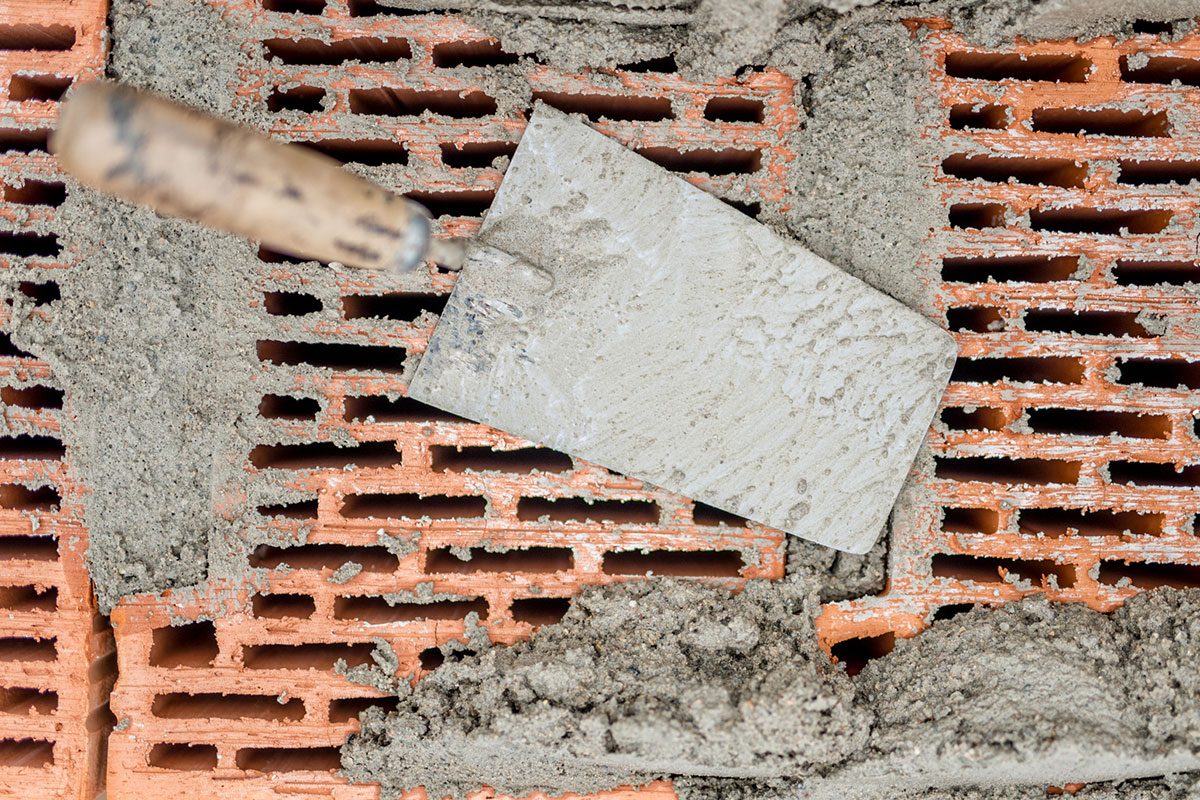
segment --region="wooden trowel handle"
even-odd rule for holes
[[[342,169],[336,160],[302,147],[278,142],[256,131],[211,116],[148,93],[109,82],[93,82],[77,86],[64,103],[49,147],[64,169],[85,184],[171,216],[189,219],[260,242],[269,248],[295,256],[371,269],[396,271],[412,269],[429,253],[431,217],[419,205]]]

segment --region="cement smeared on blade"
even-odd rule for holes
[[[924,318],[580,122],[543,107],[534,114],[480,233],[483,244],[466,266],[408,391],[412,397],[816,542],[851,552],[866,552],[878,536],[948,380],[955,345],[950,337]],[[529,262],[523,266],[491,246]]]

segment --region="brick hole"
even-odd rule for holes
[[[1154,564],[1142,562],[1126,563],[1114,561],[1101,561],[1097,580],[1103,584],[1114,586],[1127,577],[1131,585],[1139,589],[1148,590],[1166,586],[1180,589],[1193,588],[1200,588],[1200,566],[1181,564]]]
[[[4,184],[3,189],[3,198],[6,202],[24,205],[37,205],[55,207],[61,206],[66,197],[66,188],[64,183],[46,182],[27,179],[19,186]]]
[[[378,140],[323,139],[312,141],[296,141],[292,143],[331,157],[344,164],[349,163],[369,166],[396,165],[408,165],[408,152],[403,143],[391,140]]]
[[[157,628],[152,631],[152,645],[149,658],[150,666],[167,668],[184,667],[200,667],[211,666],[219,651],[214,623],[207,621],[202,621],[177,626]]]
[[[1166,111],[1152,112],[1134,110],[1122,111],[1111,109],[1088,110],[1067,108],[1043,108],[1032,111],[1031,127],[1035,132],[1065,134],[1098,135],[1129,137],[1161,138],[1170,136],[1171,126]]]
[[[1002,310],[994,307],[969,306],[947,309],[946,316],[949,330],[956,331],[984,333],[1004,331],[1006,325]]]
[[[1118,260],[1113,270],[1113,275],[1118,285],[1150,286],[1159,284],[1182,285],[1200,282],[1200,272],[1195,261],[1146,261]]]
[[[999,529],[1000,516],[998,511],[988,509],[949,507],[944,507],[942,511],[941,531],[948,533],[996,533]]]
[[[495,190],[478,190],[476,191],[456,191],[446,192],[414,191],[406,192],[405,197],[422,204],[434,218],[449,217],[479,217],[490,208],[495,195]]]
[[[1068,564],[1059,564],[1051,560],[1009,559],[942,554],[932,556],[932,575],[936,577],[949,578],[960,581],[973,581],[979,583],[997,583],[1003,581],[1002,573],[1015,575],[1019,579],[1027,580],[1036,585],[1054,575],[1060,588],[1071,588],[1076,582],[1075,566]]]
[[[675,119],[669,98],[583,93],[578,94],[540,91],[533,91],[533,97],[562,112],[582,114],[594,122],[606,119],[616,121],[663,121]]]
[[[1119,164],[1117,182],[1126,185],[1156,185],[1177,184],[1183,187],[1200,179],[1200,161],[1168,160],[1121,160]]]
[[[0,642],[0,662],[54,662],[57,657],[56,638],[52,637],[44,639],[29,637],[1,637]]]
[[[0,740],[0,767],[44,768],[54,765],[53,745],[51,741],[28,738],[16,739],[6,738]]]
[[[151,715],[164,719],[225,719],[229,720],[250,719],[278,722],[297,722],[305,716],[304,702],[298,698],[291,698],[282,703],[276,697],[250,694],[190,693],[157,694],[152,700]]]
[[[58,256],[62,252],[57,235],[51,234],[0,232],[0,253],[25,258],[41,257],[46,258]]]
[[[1074,484],[1078,482],[1082,461],[1062,461],[1026,458],[984,457],[978,456],[954,458],[935,456],[935,477],[964,483],[976,481],[1019,485]]]
[[[34,688],[8,687],[0,687],[0,712],[12,715],[49,715],[55,713],[58,707],[58,695],[56,691]]]
[[[989,105],[972,103],[954,104],[949,111],[949,122],[952,129],[957,130],[997,130],[1006,128],[1009,123],[1009,111],[1007,107],[1002,105]]]
[[[267,394],[263,396],[258,407],[260,416],[267,419],[308,420],[314,420],[321,409],[321,404],[316,398],[308,397],[296,397],[288,395]]]
[[[1117,383],[1128,385],[1139,384],[1155,388],[1174,389],[1181,387],[1192,390],[1200,389],[1200,362],[1191,362],[1178,359],[1119,359],[1117,363],[1119,374]]]
[[[445,656],[439,648],[435,647],[431,647],[419,652],[418,659],[421,668],[427,670],[433,670],[441,666],[445,661]]]
[[[61,496],[54,486],[42,486],[34,489],[18,484],[2,484],[0,488],[0,507],[11,510],[45,512],[52,513],[58,511],[61,501]]]
[[[266,52],[265,56],[268,61],[275,60],[291,65],[340,65],[348,61],[368,63],[386,63],[411,58],[409,42],[403,38],[354,37],[331,42],[326,42],[313,38],[296,39],[282,38],[268,39],[263,42]]]
[[[440,145],[442,161],[444,165],[450,168],[486,168],[491,167],[496,159],[502,157],[510,158],[515,154],[518,142],[481,142],[454,144],[444,143]]]
[[[383,5],[376,0],[348,0],[348,11],[350,17],[391,16],[409,16],[423,14],[423,12]]]
[[[1030,227],[1036,231],[1108,235],[1147,234],[1161,233],[1170,223],[1174,212],[1167,210],[1138,210],[1100,209],[1081,207],[1068,207],[1048,209],[1031,209],[1030,214]]]
[[[1158,536],[1163,534],[1164,514],[1131,511],[1095,510],[1056,508],[1021,509],[1018,515],[1020,532],[1028,534],[1043,534],[1049,537],[1062,537],[1074,534],[1085,536],[1121,536],[1127,534],[1149,536]]]
[[[961,614],[969,612],[975,608],[975,604],[971,603],[962,603],[960,604],[949,604],[939,607],[935,612],[933,616],[933,620],[938,621],[951,619]]]
[[[761,101],[738,97],[713,97],[705,104],[704,117],[710,121],[730,123],[762,123],[764,119],[765,104]]]
[[[1174,464],[1125,461],[1111,461],[1108,465],[1111,482],[1115,484],[1129,484],[1145,486],[1167,486],[1190,487],[1200,486],[1200,465],[1189,465],[1177,470]]]
[[[958,407],[946,407],[941,414],[941,420],[950,430],[966,431],[979,430],[998,431],[1006,427],[1006,418],[1003,409],[986,407],[976,408],[971,411]]]
[[[266,103],[268,110],[275,113],[283,111],[294,111],[308,113],[317,113],[322,111],[322,102],[326,94],[326,90],[320,87],[306,86],[299,86],[285,91],[277,86],[268,97]]]
[[[58,561],[58,544],[56,538],[51,535],[13,535],[0,537],[0,560],[26,560],[44,562]]]
[[[36,385],[23,388],[11,387],[0,387],[0,401],[7,405],[37,410],[48,409],[62,409],[64,391],[50,387]]]
[[[175,771],[210,771],[216,769],[218,761],[217,749],[214,745],[198,744],[160,743],[152,746],[148,752],[147,763],[150,767]]]
[[[335,570],[350,562],[358,563],[364,572],[393,573],[399,566],[397,556],[381,546],[329,544],[306,544],[286,547],[260,545],[250,554],[249,561],[251,568],[275,569],[284,564],[295,570]]]
[[[761,211],[761,204],[757,202],[747,202],[721,197],[720,200],[740,212],[752,218],[757,218]]]
[[[63,78],[53,75],[14,75],[10,80],[8,93],[11,100],[22,102],[26,101],[55,102],[60,101],[72,82],[72,78]]]
[[[443,600],[426,603],[409,602],[389,604],[385,598],[377,596],[351,596],[336,598],[334,602],[334,619],[353,620],[371,624],[380,624],[429,620],[463,620],[471,613],[476,613],[481,621],[488,618],[489,604],[484,597],[476,597],[470,600]]]
[[[517,518],[524,521],[541,521],[543,517],[552,522],[603,522],[617,524],[656,524],[660,517],[660,509],[656,502],[648,500],[591,500],[579,497],[550,499],[530,497],[523,497],[518,500]]]
[[[1131,412],[1101,411],[1053,408],[1037,408],[1028,410],[1028,423],[1035,433],[1039,433],[1105,437],[1113,434],[1129,438],[1150,439],[1166,439],[1171,436],[1171,419],[1164,415],[1139,414]]]
[[[11,335],[5,332],[0,332],[0,357],[23,358],[33,358],[33,355],[17,346],[11,339]]]
[[[943,259],[942,276],[945,281],[963,283],[1014,282],[1042,283],[1069,280],[1079,267],[1079,256],[1013,257],[956,257]]]
[[[59,459],[66,453],[62,442],[52,437],[20,434],[16,436],[0,437],[0,460],[54,460]]]
[[[462,560],[447,547],[428,551],[426,559],[426,574],[465,574],[479,572],[507,573],[512,572],[535,573],[556,573],[568,571],[574,566],[573,552],[570,548],[552,547],[533,547],[496,552],[490,552],[482,548],[473,548],[469,551],[471,559]]]
[[[490,116],[497,112],[497,104],[494,98],[478,90],[460,93],[455,91],[421,91],[403,88],[350,89],[349,96],[350,111],[354,114],[388,116],[419,116],[427,112],[453,118],[477,118]]]
[[[697,577],[738,577],[744,565],[743,555],[737,551],[680,551],[658,550],[650,551],[630,550],[605,553],[603,560],[603,573],[613,575],[645,575]]]
[[[976,229],[1003,228],[1006,224],[1006,206],[999,204],[972,203],[970,204],[955,204],[950,206],[948,216],[951,227],[962,229]]]
[[[486,515],[487,505],[485,498],[472,495],[455,496],[445,495],[422,495],[415,493],[363,493],[346,495],[341,511],[342,516],[351,519],[377,518],[382,519],[419,519],[427,517],[431,519],[459,519],[480,518]]]
[[[1144,65],[1136,69],[1131,68],[1129,64],[1129,56],[1122,56],[1119,62],[1122,79],[1131,83],[1171,84],[1177,81],[1186,86],[1200,86],[1200,60],[1168,56],[1150,56]]]
[[[283,619],[288,618],[305,619],[310,618],[315,611],[315,602],[313,598],[307,595],[297,594],[256,594],[252,600],[252,612],[255,617],[267,619]]]
[[[1148,20],[1135,20],[1132,25],[1133,31],[1137,34],[1148,34],[1161,36],[1173,34],[1173,25],[1168,22],[1164,22]]]
[[[341,698],[332,700],[329,706],[329,721],[333,724],[339,724],[357,720],[361,714],[374,707],[380,708],[385,714],[398,709],[399,697],[356,697],[354,698]]]
[[[60,285],[54,281],[38,282],[22,281],[17,285],[20,292],[34,301],[34,305],[40,307],[61,299]]]
[[[447,471],[461,473],[469,470],[477,472],[500,472],[514,474],[527,474],[535,472],[562,473],[573,470],[573,463],[569,455],[545,448],[524,448],[513,450],[496,450],[488,446],[458,446],[431,446],[431,469],[435,472]]]
[[[318,514],[318,501],[313,499],[287,503],[260,505],[256,509],[259,514],[266,517],[279,517],[290,519],[316,521]]]
[[[265,10],[280,13],[320,15],[325,9],[327,0],[262,0],[262,6]]]
[[[0,29],[0,50],[65,51],[71,49],[76,41],[76,33],[73,27],[64,25],[20,24],[1,24]]]
[[[504,51],[499,40],[478,40],[446,42],[435,45],[432,51],[432,62],[435,67],[443,68],[464,67],[492,67],[518,63],[519,57],[515,54]]]
[[[345,402],[344,420],[359,422],[373,421],[377,423],[444,421],[464,422],[462,418],[420,402],[406,396],[394,398],[379,396],[346,396]]]
[[[951,381],[970,383],[993,383],[1002,381],[1036,383],[1073,384],[1082,383],[1085,369],[1082,359],[1070,357],[1018,357],[1014,358],[959,358],[952,371]]]
[[[673,56],[668,55],[662,57],[654,58],[617,66],[618,70],[637,73],[656,73],[673,74],[678,72],[678,66]]]
[[[749,519],[720,509],[713,506],[696,501],[693,510],[693,520],[696,525],[716,527],[722,525],[743,528],[749,524]]]
[[[943,159],[942,170],[946,175],[966,181],[978,180],[995,183],[1006,183],[1013,181],[1023,184],[1049,186],[1064,188],[1083,188],[1088,172],[1088,164],[1065,158],[1044,158],[955,154]]]
[[[371,655],[375,647],[372,643],[309,643],[305,644],[274,644],[243,646],[243,664],[247,669],[262,670],[310,670],[333,671],[338,661],[343,659],[349,668],[372,663]]]
[[[1077,336],[1104,336],[1148,338],[1158,335],[1148,332],[1137,320],[1138,314],[1134,312],[1108,311],[1078,311],[1034,308],[1024,311],[1023,316],[1024,326],[1027,331],[1071,334]]]
[[[1029,55],[1017,53],[992,53],[954,52],[946,55],[945,68],[947,75],[954,78],[993,81],[1012,80],[1080,83],[1086,82],[1092,68],[1092,62],[1086,58],[1075,55]]]
[[[517,599],[512,602],[510,610],[514,620],[532,625],[536,628],[545,625],[556,624],[561,621],[569,609],[570,605],[570,598],[535,597]]]
[[[257,354],[260,360],[282,366],[306,366],[344,371],[371,371],[389,373],[398,373],[403,371],[406,352],[403,348],[369,345],[261,340],[257,342]]]
[[[34,584],[23,586],[6,586],[0,587],[0,608],[14,612],[52,612],[56,610],[58,593],[57,587],[50,587],[40,588]]]
[[[848,675],[857,675],[869,661],[886,655],[894,649],[895,641],[895,635],[891,631],[877,636],[851,638],[835,644],[831,647],[831,655],[839,663],[844,665]]]
[[[0,152],[13,152],[30,153],[37,152],[48,153],[48,146],[49,130],[28,130],[5,128],[0,128]]]
[[[263,293],[264,297],[264,306],[268,314],[275,316],[301,316],[321,311],[323,307],[322,301],[314,295],[300,292],[268,291]]]
[[[761,151],[735,148],[682,150],[667,147],[636,148],[635,152],[654,163],[666,169],[678,172],[700,172],[712,175],[751,174],[761,169]]]
[[[343,317],[348,320],[365,318],[386,319],[404,322],[411,322],[427,312],[437,316],[441,315],[449,298],[448,294],[396,292],[376,295],[345,295],[341,299]]]
[[[393,441],[363,442],[355,446],[342,447],[330,442],[319,442],[291,445],[261,445],[250,451],[249,460],[253,466],[260,469],[270,468],[295,470],[312,469],[344,469],[351,466],[368,467],[386,467],[398,465],[401,461],[401,455]]]

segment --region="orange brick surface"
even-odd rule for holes
[[[579,587],[653,572],[736,582],[783,574],[783,535],[488,428],[445,415],[404,399],[406,356],[422,352],[454,277],[430,268],[410,280],[306,268],[263,250],[259,289],[247,312],[270,321],[272,334],[258,342],[261,396],[247,412],[270,422],[262,443],[239,455],[253,481],[248,494],[227,497],[227,511],[256,507],[263,524],[244,533],[250,543],[293,538],[297,546],[261,545],[248,558],[267,573],[256,593],[247,587],[213,587],[209,594],[137,598],[114,612],[121,675],[112,704],[124,727],[111,737],[110,797],[215,796],[233,786],[241,797],[377,797],[375,786],[349,786],[335,775],[339,749],[365,706],[388,701],[337,674],[335,663],[369,664],[376,640],[388,642],[405,673],[432,668],[442,656],[435,647],[466,636],[467,615],[474,612],[495,641],[512,642],[559,618]],[[688,176],[748,211],[785,202],[786,134],[797,125],[790,80],[776,72],[756,72],[745,80],[692,85],[672,73],[624,70],[568,75],[529,62],[512,67],[535,93],[515,96],[454,65],[513,63],[497,44],[453,15],[355,15],[365,4],[326,3],[320,15],[273,12],[254,2],[214,4],[265,42],[266,60],[246,63],[239,93],[248,112],[265,96],[278,137],[307,142],[349,162],[395,170],[396,187],[429,204],[444,234],[473,233],[503,176],[493,158],[513,153],[534,98],[597,117],[601,129],[670,167],[716,173]],[[640,794],[670,794],[668,784],[654,784]],[[368,55],[385,63],[339,63]],[[215,618],[172,629],[171,621]],[[397,53],[413,58],[398,70]]]
[[[1161,585],[1200,586],[1200,547],[1195,536],[1200,460],[1195,413],[1200,382],[1195,195],[1185,184],[1199,176],[1200,39],[1193,36],[1168,44],[1146,34],[1128,40],[1029,44],[1001,51],[976,49],[948,30],[925,39],[940,122],[925,134],[945,144],[947,158],[928,167],[948,213],[947,226],[934,237],[941,257],[927,269],[943,277],[937,301],[960,345],[960,361],[914,477],[912,506],[897,513],[886,595],[828,608],[821,625],[827,646],[850,640],[847,652],[869,657],[965,604],[1006,602],[1034,592],[1108,611],[1136,592]]]
[[[71,798],[89,800],[104,789],[104,739],[112,723],[107,697],[115,674],[114,642],[107,620],[97,614],[84,564],[88,536],[82,524],[81,488],[72,475],[71,452],[64,452],[60,432],[70,413],[46,363],[14,346],[7,332],[14,325],[12,299],[0,308],[0,395],[7,429],[0,438],[0,796],[25,800]],[[0,261],[23,300],[34,302],[32,314],[53,314],[57,288],[53,275],[70,266],[72,254],[58,251],[56,209],[66,195],[54,161],[45,151],[45,135],[56,114],[57,100],[73,80],[97,75],[104,63],[103,34],[107,5],[103,0],[76,0],[48,5],[37,0],[7,0],[0,9],[0,192]]]

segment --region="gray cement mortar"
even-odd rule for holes
[[[818,604],[812,584],[751,582],[740,594],[674,578],[584,589],[560,624],[541,629],[531,642],[493,649],[444,665],[420,682],[396,715],[369,714],[342,752],[345,769],[356,780],[380,781],[385,797],[396,797],[413,786],[424,785],[430,796],[463,796],[483,782],[516,797],[532,790],[587,792],[614,786],[646,772],[769,776],[792,765],[814,770],[837,764],[864,746],[870,711],[850,708],[854,693],[847,677],[817,648],[813,620]]]
[[[1020,796],[1026,787],[1147,777],[1155,780],[1116,785],[1094,797],[1170,797],[1188,782],[1157,777],[1200,768],[1200,673],[1193,667],[1200,652],[1200,591],[1164,589],[1138,596],[1109,616],[1078,605],[1055,605],[1039,595],[995,609],[981,608],[939,623],[849,679],[814,646],[811,615],[816,607],[812,584],[750,582],[742,593],[668,578],[586,589],[560,624],[540,629],[528,643],[487,649],[440,668],[405,695],[393,714],[370,713],[343,749],[343,766],[353,781],[380,782],[386,799],[423,784],[432,795],[461,797],[484,782],[507,794],[583,792],[674,776],[682,798],[798,797],[812,800]]]

